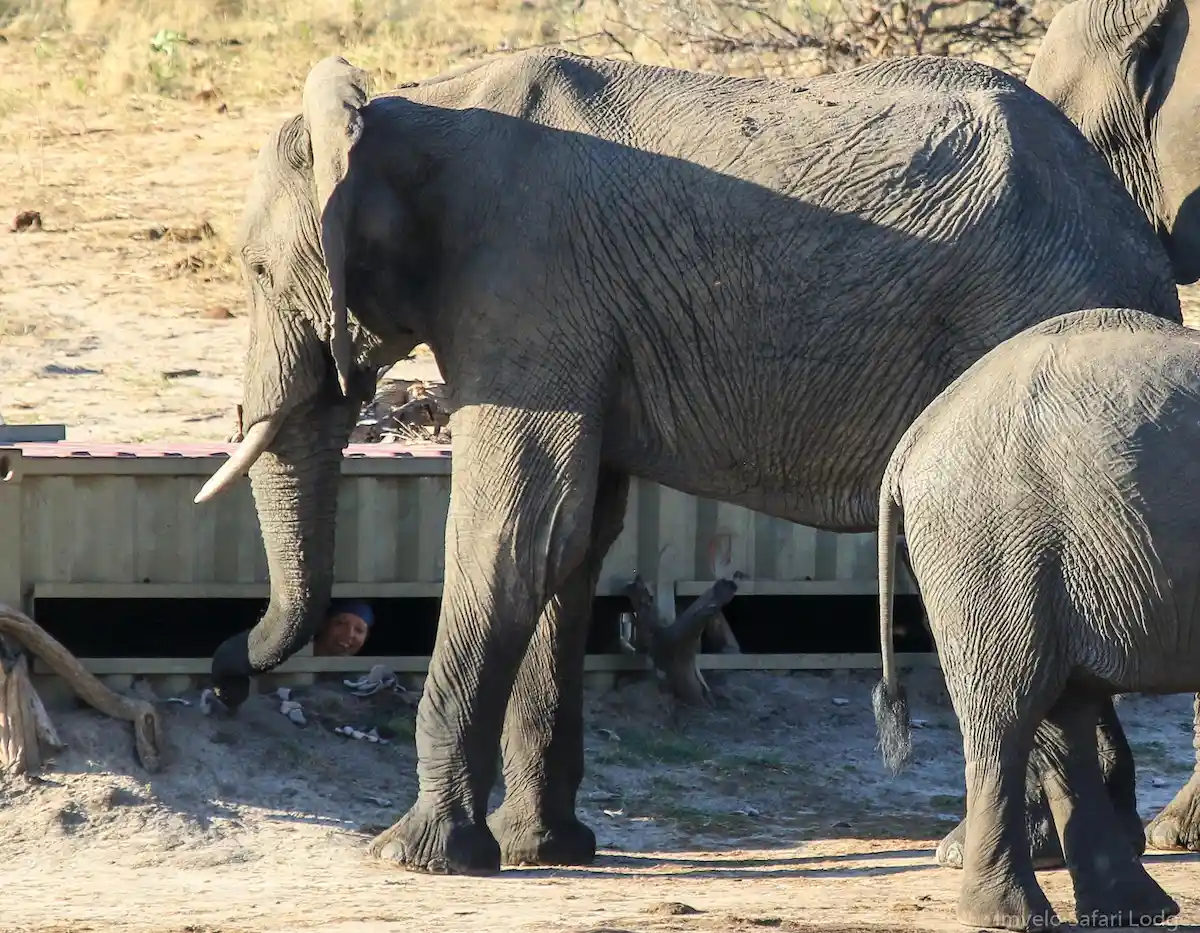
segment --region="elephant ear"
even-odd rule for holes
[[[321,61],[312,68],[306,80],[303,93],[303,117],[310,136],[314,177],[320,221],[320,237],[330,288],[330,347],[342,393],[348,395],[353,351],[348,329],[346,298],[346,272],[347,230],[352,212],[351,194],[342,183],[347,174],[351,151],[363,133],[362,109],[368,101],[368,75],[341,57],[333,56]]]
[[[1105,0],[1092,6],[1099,21],[1092,24],[1098,29],[1100,41],[1129,55],[1139,52],[1156,26],[1160,23],[1176,0]]]

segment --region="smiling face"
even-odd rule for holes
[[[314,641],[314,653],[318,655],[351,656],[356,654],[362,649],[369,634],[369,629],[364,620],[349,612],[340,612],[329,617],[325,626]]]

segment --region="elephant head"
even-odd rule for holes
[[[271,669],[302,648],[313,635],[331,596],[334,556],[334,530],[341,455],[358,412],[373,391],[382,358],[391,363],[421,343],[410,302],[395,287],[411,261],[420,261],[418,248],[402,254],[410,235],[402,200],[373,176],[364,113],[367,102],[366,74],[339,58],[329,58],[315,66],[304,85],[302,114],[284,122],[261,151],[248,195],[236,246],[249,291],[250,333],[243,383],[244,438],[236,452],[202,488],[195,501],[209,499],[249,472],[268,560],[272,595],[267,612],[255,627],[221,644],[212,661],[218,696],[230,706],[245,700],[249,675]]]
[[[1027,79],[1030,86],[1059,107],[1101,151],[1155,227],[1170,256],[1178,284],[1188,284],[1200,279],[1200,156],[1200,34],[1190,32],[1190,17],[1200,14],[1200,0],[1073,0],[1056,15],[1044,38]]]

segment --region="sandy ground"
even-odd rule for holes
[[[68,441],[224,441],[233,431],[247,328],[243,292],[229,252],[257,149],[288,111],[267,108],[217,113],[211,104],[170,102],[147,100],[142,121],[131,122],[129,112],[77,111],[52,118],[19,114],[3,120],[0,151],[0,221],[0,416],[8,423],[65,423]],[[403,378],[441,378],[427,351],[392,371]],[[41,212],[43,229],[12,234],[6,229],[19,210]],[[9,53],[0,45],[0,69]]]
[[[588,692],[587,776],[580,796],[582,815],[597,831],[603,852],[593,867],[575,870],[507,870],[492,878],[436,877],[397,871],[364,855],[371,833],[392,821],[414,799],[413,698],[393,693],[360,700],[332,681],[296,692],[310,717],[307,726],[292,725],[269,696],[253,697],[237,720],[206,719],[195,707],[164,706],[170,746],[166,771],[149,777],[134,763],[129,728],[86,710],[54,709],[54,718],[69,746],[39,780],[9,779],[0,789],[0,930],[147,933],[267,933],[271,931],[597,931],[888,930],[952,930],[959,873],[935,867],[932,848],[962,812],[962,758],[956,722],[936,670],[906,673],[913,700],[915,764],[897,779],[886,776],[874,745],[867,673],[729,674],[713,680],[719,703],[715,710],[680,710],[644,678]],[[1147,818],[1170,798],[1190,772],[1190,697],[1128,698],[1120,707],[1137,755],[1141,809]],[[1148,869],[1182,903],[1181,923],[1200,923],[1200,894],[1194,857],[1151,854]],[[329,731],[344,723],[390,730],[394,744],[373,746]],[[1065,871],[1039,876],[1056,907],[1069,917],[1073,903]]]

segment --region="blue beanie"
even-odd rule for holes
[[[329,616],[344,613],[352,614],[362,619],[369,629],[374,625],[374,617],[372,609],[365,601],[349,599],[350,600],[333,600],[330,605]]]

